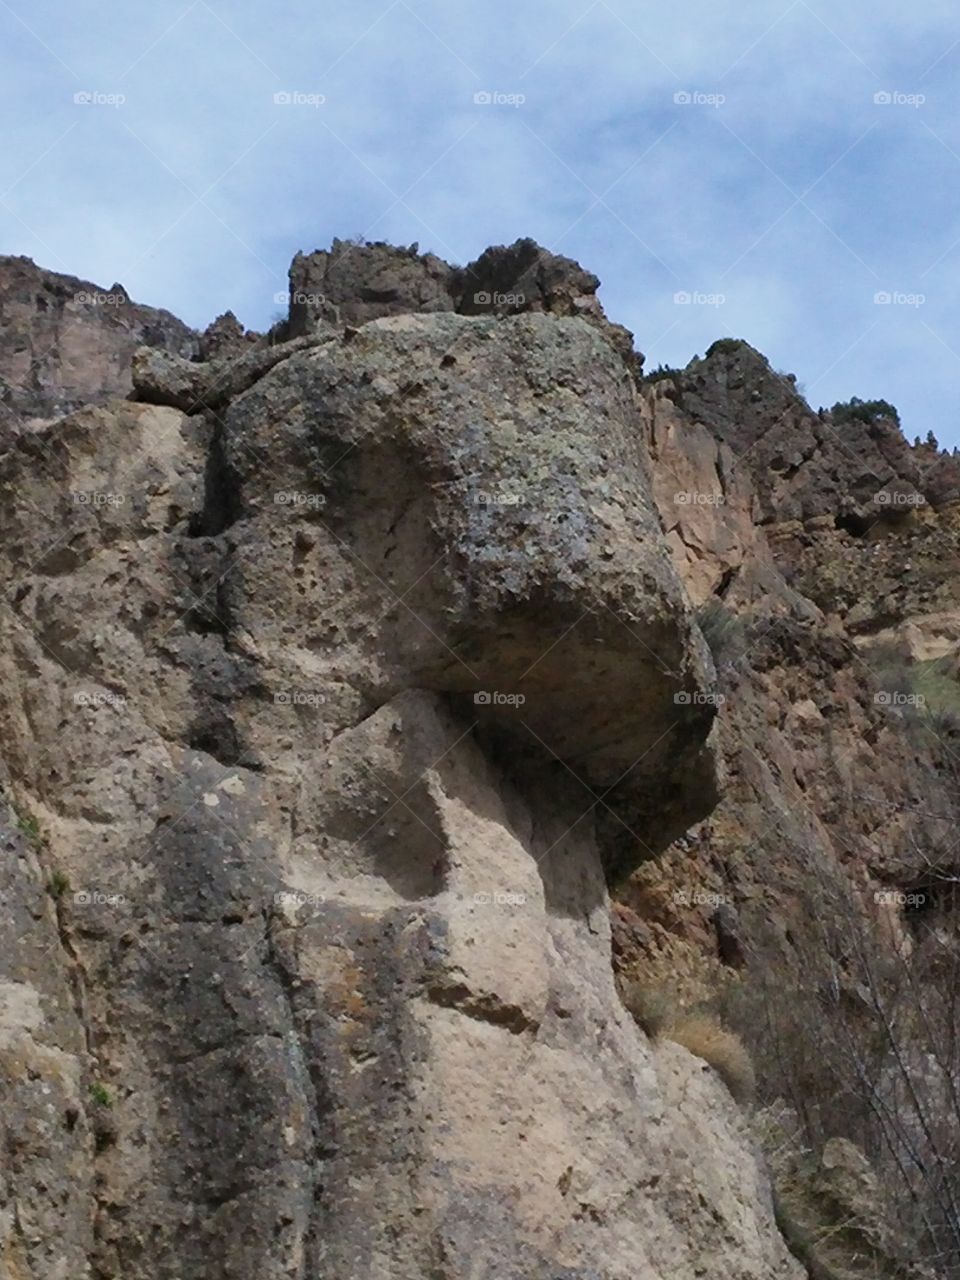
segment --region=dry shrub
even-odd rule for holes
[[[651,1038],[656,1038],[661,1034],[675,1013],[676,1003],[674,995],[662,985],[635,979],[622,984],[621,991],[622,1003],[643,1031]]]
[[[667,983],[641,979],[632,979],[621,983],[621,998],[624,1006],[641,1029],[652,1039],[670,1039],[703,1060],[719,1075],[733,1097],[740,1103],[752,1102],[755,1091],[755,1075],[750,1055],[739,1037],[722,1026],[715,1017],[707,1013],[684,1012],[684,1002],[679,992]]]
[[[720,1077],[736,1101],[743,1104],[752,1102],[755,1091],[755,1074],[750,1056],[739,1037],[725,1029],[712,1018],[702,1015],[689,1015],[669,1024],[664,1033],[667,1037],[707,1063]]]
[[[905,1257],[935,1263],[936,1274],[960,1280],[960,904],[955,853],[939,864],[927,858],[928,876],[920,890],[923,909],[902,913],[899,925],[908,944],[889,945],[870,909],[836,873],[812,874],[801,899],[808,925],[805,935],[784,949],[778,929],[758,940],[747,981],[724,1008],[725,1019],[737,1027],[753,1050],[761,1102],[783,1098],[798,1118],[803,1145],[817,1152],[832,1138],[845,1138],[863,1151],[877,1173]]]
[[[745,657],[748,647],[747,631],[744,621],[718,598],[712,596],[697,609],[697,623],[710,650],[719,674],[735,666]]]

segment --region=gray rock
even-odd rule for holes
[[[708,658],[670,560],[651,498],[633,383],[617,354],[586,321],[543,314],[497,319],[418,315],[379,319],[340,339],[293,343],[270,371],[229,364],[219,427],[182,411],[191,395],[213,396],[178,363],[138,361],[139,386],[182,407],[125,402],[88,410],[21,436],[0,464],[0,574],[6,590],[0,646],[0,727],[13,804],[37,820],[33,853],[8,857],[7,874],[22,906],[5,918],[1,957],[15,986],[0,1070],[23,1082],[0,1176],[0,1257],[17,1280],[285,1280],[332,1276],[361,1280],[522,1280],[797,1276],[774,1227],[766,1184],[743,1119],[720,1084],[678,1045],[651,1045],[620,1006],[613,980],[606,877],[646,857],[714,804]]]
[[[330,250],[296,255],[289,272],[290,295],[289,336],[295,338],[311,331],[317,320],[356,326],[381,317],[411,313],[453,310],[453,302],[450,290],[454,270],[433,254],[419,255],[417,244],[405,249],[381,243],[370,244],[335,239]]]
[[[143,347],[134,352],[132,365],[134,397],[141,402],[178,408],[187,413],[217,410],[250,387],[276,365],[296,354],[330,340],[331,333],[317,330],[308,335],[278,345],[238,348],[234,342],[227,343],[225,354],[202,362],[194,362],[155,348]]]
[[[130,362],[135,350],[143,345],[191,358],[197,351],[197,335],[168,312],[133,303],[121,284],[108,288],[38,268],[29,258],[0,257],[0,375],[3,405],[17,415],[47,418],[128,393],[131,387]]]

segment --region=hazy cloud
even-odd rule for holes
[[[0,98],[8,125],[0,175],[2,248],[104,284],[119,280],[140,300],[166,306],[198,326],[229,306],[254,327],[270,323],[293,251],[324,246],[337,234],[413,242],[462,263],[489,245],[529,234],[600,274],[609,314],[632,327],[649,363],[682,363],[724,334],[747,337],[781,367],[796,372],[815,406],[855,394],[898,402],[906,430],[960,443],[953,410],[960,352],[958,331],[960,139],[953,74],[960,56],[960,21],[945,0],[914,6],[853,0],[840,11],[820,0],[749,0],[732,10],[696,0],[670,7],[615,0],[486,0],[359,0],[327,6],[295,2],[269,9],[250,0],[191,0],[141,9],[100,0],[2,0],[0,14],[4,66]]]

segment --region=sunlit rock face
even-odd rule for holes
[[[241,352],[220,400],[179,365],[139,358],[151,403],[110,401],[25,432],[3,458],[0,538],[5,588],[0,723],[11,824],[4,844],[0,938],[0,1069],[3,1073],[0,1273],[11,1280],[320,1280],[476,1280],[794,1277],[744,1115],[710,1069],[677,1045],[650,1043],[623,1009],[613,983],[608,883],[655,856],[717,804],[711,665],[656,512],[635,375],[598,325],[575,315],[464,316],[442,308],[312,329],[265,369]]]

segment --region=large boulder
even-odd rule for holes
[[[309,520],[318,510],[369,573],[373,612],[400,608],[390,653],[378,656],[379,677],[391,691],[409,680],[452,696],[513,747],[565,762],[606,795],[600,816],[626,805],[611,835],[610,865],[635,862],[689,825],[691,807],[710,807],[714,792],[701,749],[715,710],[705,695],[700,649],[650,497],[633,385],[617,356],[586,322],[529,315],[507,320],[407,316],[366,325],[353,340],[288,360],[230,411],[226,441],[228,466],[240,479],[246,511],[291,525],[290,511],[275,508],[278,494]],[[317,605],[272,569],[256,631],[264,643],[287,644]],[[323,574],[331,588],[321,610],[329,623],[345,606],[334,575]]]

